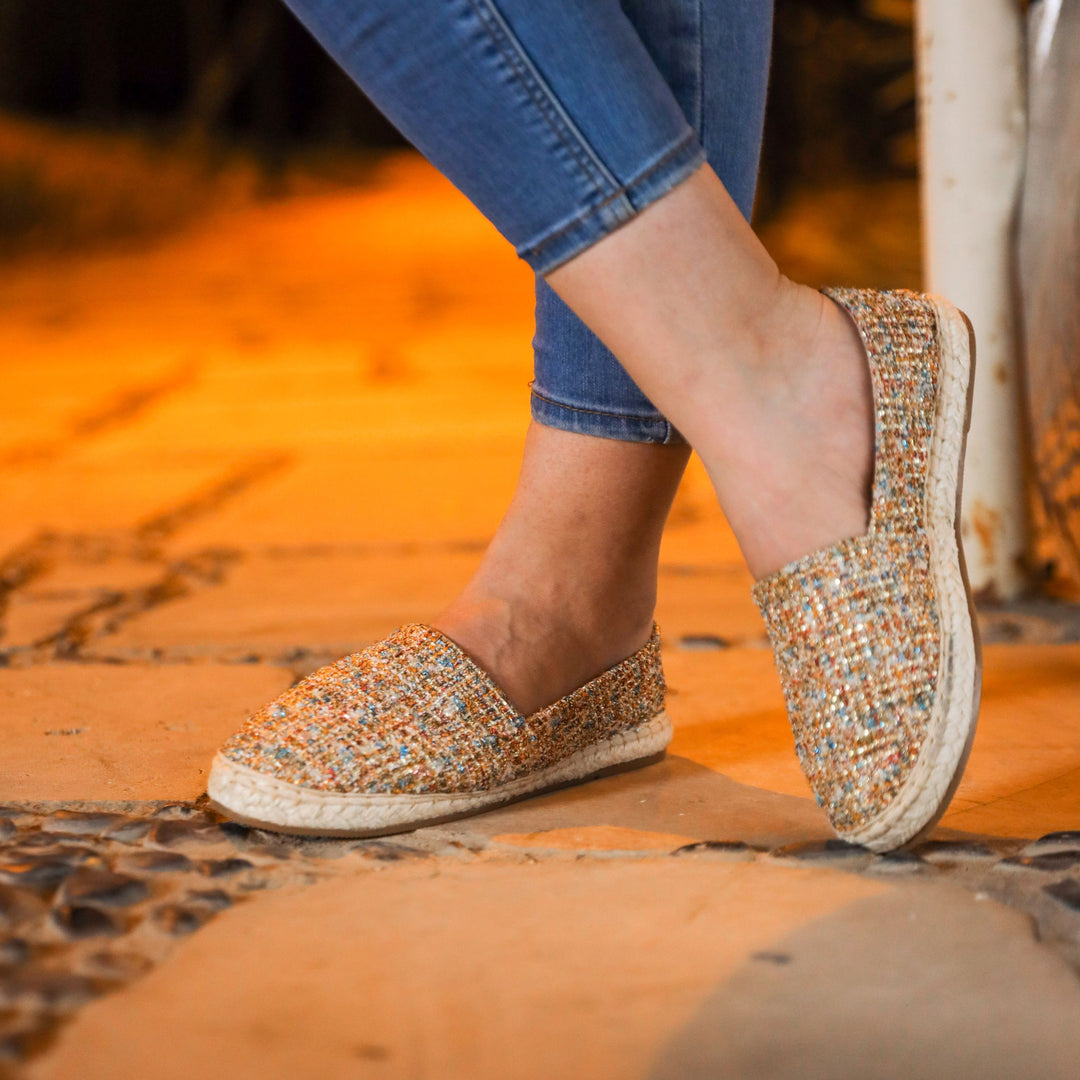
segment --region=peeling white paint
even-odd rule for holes
[[[969,572],[974,589],[1003,598],[1015,597],[1023,588],[1028,539],[1017,371],[1016,300],[1011,279],[1013,231],[1021,184],[1026,124],[1024,18],[1017,0],[917,0],[924,257],[928,290],[946,296],[972,319],[978,343],[971,432],[969,436],[963,510]]]

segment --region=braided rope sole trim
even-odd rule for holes
[[[928,831],[944,813],[961,777],[975,733],[981,685],[981,658],[960,533],[960,510],[966,437],[969,424],[974,362],[973,336],[965,316],[944,299],[932,295],[928,298],[936,310],[942,366],[942,380],[929,461],[926,500],[926,519],[930,558],[937,594],[942,630],[937,690],[920,755],[899,793],[885,809],[865,825],[838,833],[843,839],[879,852],[895,849]]]
[[[229,818],[277,831],[329,836],[362,837],[385,835],[468,816],[526,797],[658,760],[672,739],[672,724],[663,710],[647,722],[631,730],[615,734],[533,774],[482,792],[411,794],[354,794],[322,791],[289,784],[232,761],[219,753],[213,761],[207,787],[211,802]]]

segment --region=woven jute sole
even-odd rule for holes
[[[974,337],[968,317],[940,297],[928,297],[936,309],[941,362],[941,382],[929,461],[925,508],[931,567],[939,608],[941,634],[939,672],[933,709],[917,761],[896,797],[873,820],[859,828],[839,833],[843,839],[881,853],[920,839],[934,826],[946,809],[960,781],[975,734],[981,686],[981,651],[960,533],[960,517],[965,446],[970,423],[974,365]]]
[[[593,744],[544,769],[485,791],[423,794],[351,794],[303,788],[272,778],[217,754],[208,779],[208,792],[213,807],[234,821],[287,834],[364,838],[393,834],[467,817],[502,805],[601,777],[661,761],[672,736],[672,725],[663,710],[646,723]]]

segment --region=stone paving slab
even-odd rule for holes
[[[85,464],[74,453],[63,461],[28,472],[16,470],[0,475],[0,495],[5,509],[0,529],[5,555],[33,544],[42,534],[53,536],[109,535],[132,530],[174,504],[183,502],[230,470],[219,461],[162,461],[151,458],[123,464],[123,484],[117,484],[117,474],[97,463]]]
[[[822,877],[855,874],[853,889],[918,886],[940,924],[939,893],[960,888],[981,904],[997,899],[1026,914],[1043,949],[1080,972],[1080,833],[1056,833],[1030,845],[990,840],[985,843],[930,841],[912,851],[876,858],[863,849],[828,840],[763,847],[728,838],[686,844],[681,836],[625,827],[592,826],[460,839],[449,826],[378,841],[298,839],[233,825],[191,803],[117,806],[97,803],[77,812],[16,804],[0,807],[0,936],[0,985],[0,1064],[47,1056],[65,1022],[98,997],[123,990],[141,1001],[141,977],[159,965],[170,971],[175,945],[213,922],[223,910],[255,911],[272,892],[343,878],[357,881],[376,868],[406,892],[441,896],[447,877],[488,867],[526,866],[542,880],[552,866],[579,867],[597,863],[639,864],[648,857],[653,887],[687,864],[703,867],[738,865],[749,875],[779,867],[809,872],[813,895]],[[916,971],[895,962],[896,972],[877,970],[870,1006],[901,988],[946,979],[957,990],[956,965],[977,972],[978,964],[953,942],[939,942],[942,958],[923,962],[916,948]],[[868,943],[855,934],[859,960],[876,959],[883,938],[927,937],[927,929],[906,909],[888,914],[889,925],[867,928]],[[1008,946],[1000,954],[1009,971],[1017,971],[1032,1002],[1060,987],[1060,965],[1014,964]],[[713,1064],[728,1052],[707,1033],[730,1029],[711,1017],[705,1035],[691,1023],[675,1042],[677,1061],[689,1051]],[[893,1039],[899,1061],[917,1059],[924,1035],[910,1030],[907,1007],[884,1033],[880,1022],[872,1027],[874,1040]],[[830,933],[824,964],[809,967],[812,981],[846,992],[852,971]],[[808,994],[821,1004],[822,1018],[808,1027],[833,1032],[846,1015],[832,998],[804,990],[798,980],[788,980],[789,1010]],[[1037,1025],[1017,1029],[1011,1014],[1002,1028],[1011,1046],[1031,1039],[1036,1063],[1046,1044]],[[861,1064],[862,1043],[850,1037],[833,1048],[839,1076]],[[750,960],[787,967],[794,954],[772,947],[752,953]],[[746,1041],[736,1047],[758,1061],[766,1044],[752,1023]],[[739,914],[739,890],[721,887],[712,901]],[[955,1053],[976,1063],[983,1059],[962,1039]],[[934,1024],[954,1029],[957,1016],[946,1011]],[[657,926],[665,927],[672,912],[666,906],[656,913]],[[983,951],[983,962],[998,968],[999,951]],[[776,1047],[781,1062],[788,1046],[798,1048],[800,1037]],[[508,926],[520,918],[513,906],[506,906]],[[750,1067],[724,1075],[757,1076]],[[737,938],[740,925],[719,920]],[[843,909],[841,922],[862,925]],[[632,908],[642,897],[627,896],[623,904]],[[422,882],[409,869],[423,866]],[[957,933],[947,917],[942,930]],[[936,1009],[942,994],[927,998]],[[784,891],[779,907],[792,900]]]
[[[161,343],[135,349],[114,344],[107,367],[86,363],[85,342],[68,328],[42,326],[24,307],[0,300],[0,348],[4,357],[5,393],[0,401],[0,460],[7,466],[36,466],[57,456],[65,447],[128,421],[183,384],[191,375],[183,348]]]
[[[95,656],[144,657],[155,651],[168,658],[252,655],[276,659],[302,649],[334,658],[376,641],[406,622],[428,621],[459,592],[478,564],[484,542],[450,539],[441,542],[373,544],[355,551],[293,547],[252,554],[237,553],[216,588],[195,591],[141,613],[94,646]],[[764,633],[743,568],[662,565],[657,619],[671,644],[709,652],[749,640],[761,642]],[[25,623],[41,634],[54,616],[48,611],[33,612],[34,600],[30,598],[8,614],[8,638]],[[67,597],[56,597],[45,580],[39,584],[40,606],[62,610]]]
[[[174,666],[72,664],[43,666],[0,672],[0,712],[4,716],[5,744],[0,776],[0,800],[59,801],[117,801],[195,799],[204,792],[208,763],[216,746],[253,710],[290,684],[288,671],[267,666],[205,664]]]
[[[170,658],[253,655],[280,659],[301,650],[330,658],[352,652],[383,637],[405,623],[428,620],[460,591],[474,570],[481,553],[474,544],[456,552],[450,543],[412,551],[352,555],[314,550],[307,554],[258,555],[245,557],[229,568],[225,581],[217,588],[201,591],[156,608],[132,620],[97,646],[99,655],[148,656],[156,650]]]
[[[667,763],[507,808],[459,826],[480,835],[588,825],[623,825],[707,839],[721,834],[770,844],[828,834],[796,760],[770,655],[766,649],[669,650],[666,660],[676,734]],[[218,743],[252,710],[287,686],[293,674],[279,665],[201,663],[162,666],[89,664],[36,666],[4,673],[0,688],[11,729],[7,758],[11,778],[0,787],[0,798],[42,799],[83,798],[164,800],[196,797],[202,793],[206,766]],[[987,650],[988,670],[980,728],[965,777],[941,828],[957,833],[1031,838],[1078,821],[1080,752],[1080,646],[994,646]],[[45,735],[45,731],[76,731],[71,735]]]
[[[0,278],[0,352],[11,359],[10,393],[0,410],[0,706],[6,722],[0,805],[0,1062],[34,1059],[40,1076],[456,1076],[918,1076],[940,1063],[945,1076],[1057,1076],[1074,1061],[1080,936],[1080,658],[1080,645],[1024,645],[1076,639],[1076,614],[1029,607],[985,613],[989,648],[984,711],[968,774],[941,828],[915,851],[882,858],[834,842],[796,764],[777,682],[735,543],[695,458],[680,489],[663,542],[659,608],[677,737],[664,763],[382,842],[291,840],[223,823],[199,801],[212,751],[245,715],[315,665],[437,609],[478,558],[512,489],[528,407],[531,277],[484,222],[433,172],[406,156],[383,165],[361,191],[257,207],[143,252],[25,263]],[[809,281],[852,277],[850,230],[830,226],[851,191],[808,205],[769,241]],[[866,265],[918,275],[911,184],[883,189]]]
[[[958,890],[751,863],[716,862],[703,857],[689,860],[414,866],[354,875],[299,891],[287,890],[223,914],[136,986],[87,1007],[65,1031],[53,1052],[27,1074],[35,1078],[176,1077],[417,1077],[472,1080],[501,1077],[818,1077],[839,1080],[930,1075],[964,1078],[1073,1078],[1080,1053],[1080,984],[1051,952],[1034,941],[1027,919]]]
[[[1023,837],[1069,827],[1080,821],[1080,646],[991,646],[984,650],[983,700],[975,742],[965,775],[950,810],[942,820],[943,827],[971,832]]]
[[[177,540],[181,548],[227,545],[241,548],[290,547],[439,541],[485,543],[492,536],[513,488],[520,457],[521,434],[494,446],[487,440],[424,441],[392,450],[388,445],[325,455],[306,453],[285,470],[236,499],[220,513],[194,524]]]

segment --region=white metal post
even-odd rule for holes
[[[978,339],[972,422],[967,451],[962,526],[972,587],[986,596],[1009,600],[1024,588],[1028,535],[1023,473],[1015,290],[1012,284],[1014,229],[1023,162],[1025,129],[1025,74],[1024,19],[1019,0],[917,0],[916,32],[920,122],[923,245],[928,290],[946,296],[970,316]]]

